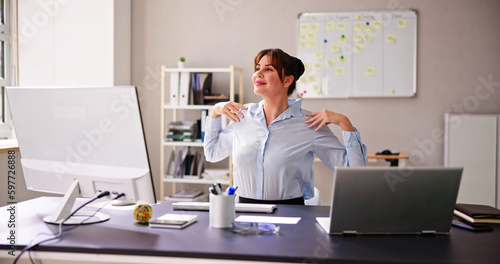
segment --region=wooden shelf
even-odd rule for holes
[[[190,142],[180,141],[166,141],[165,143],[164,141],[164,146],[179,146],[184,147],[203,147],[203,142],[199,141]]]
[[[197,178],[197,176],[185,176],[185,178],[174,178],[173,176],[169,175],[167,175],[163,180],[164,182],[179,183],[199,184],[213,184],[214,182],[214,180],[208,180],[201,178]],[[224,185],[229,185],[229,180],[224,180],[226,181],[216,181]]]
[[[170,109],[187,110],[200,110],[207,109],[209,110],[213,108],[215,106],[211,105],[192,105],[176,106],[172,106],[168,104],[166,104],[165,106],[164,104],[164,109]]]

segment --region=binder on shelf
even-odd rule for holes
[[[168,175],[173,175],[174,173],[173,171],[171,172],[172,171],[170,170],[175,168],[175,163],[174,165],[175,159],[175,152],[176,151],[172,150],[170,157],[168,161],[166,170],[165,174]]]
[[[180,73],[179,90],[179,94],[180,92],[179,99],[179,105],[182,106],[188,105],[190,101],[190,73],[188,72],[182,72]]]
[[[205,104],[204,100],[204,96],[211,93],[212,77],[212,73],[205,73],[193,72],[191,78],[191,83],[193,98],[193,104],[198,105],[203,105]]]
[[[177,72],[172,72],[170,75],[170,105],[173,106],[178,106],[179,104],[179,74],[181,73]]]

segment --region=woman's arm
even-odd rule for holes
[[[247,109],[247,107],[237,103],[231,102],[222,102],[215,105],[210,116],[206,120],[204,143],[204,153],[207,161],[212,162],[217,162],[227,157],[232,154],[233,125],[241,120],[238,118],[243,118],[243,114],[238,109]],[[225,129],[222,129],[222,120],[221,115],[223,115],[230,119],[233,123],[229,124]]]

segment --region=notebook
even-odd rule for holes
[[[441,167],[437,168],[425,167],[413,168],[391,167],[359,167],[357,168],[335,168],[332,199],[332,205],[330,211],[330,217],[316,217],[317,221],[326,232],[332,235],[354,234],[449,234],[455,205],[460,183],[463,168],[447,168]]]
[[[235,203],[235,212],[243,212],[266,213],[272,213],[277,206],[273,204],[262,204],[240,203]],[[173,202],[172,205],[174,210],[196,210],[209,211],[209,202]]]

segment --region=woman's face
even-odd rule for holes
[[[266,97],[277,95],[282,95],[283,93],[287,94],[287,87],[285,88],[283,83],[280,79],[277,71],[271,63],[268,55],[263,56],[257,65],[254,73],[252,78],[254,86],[254,93],[261,96]]]

